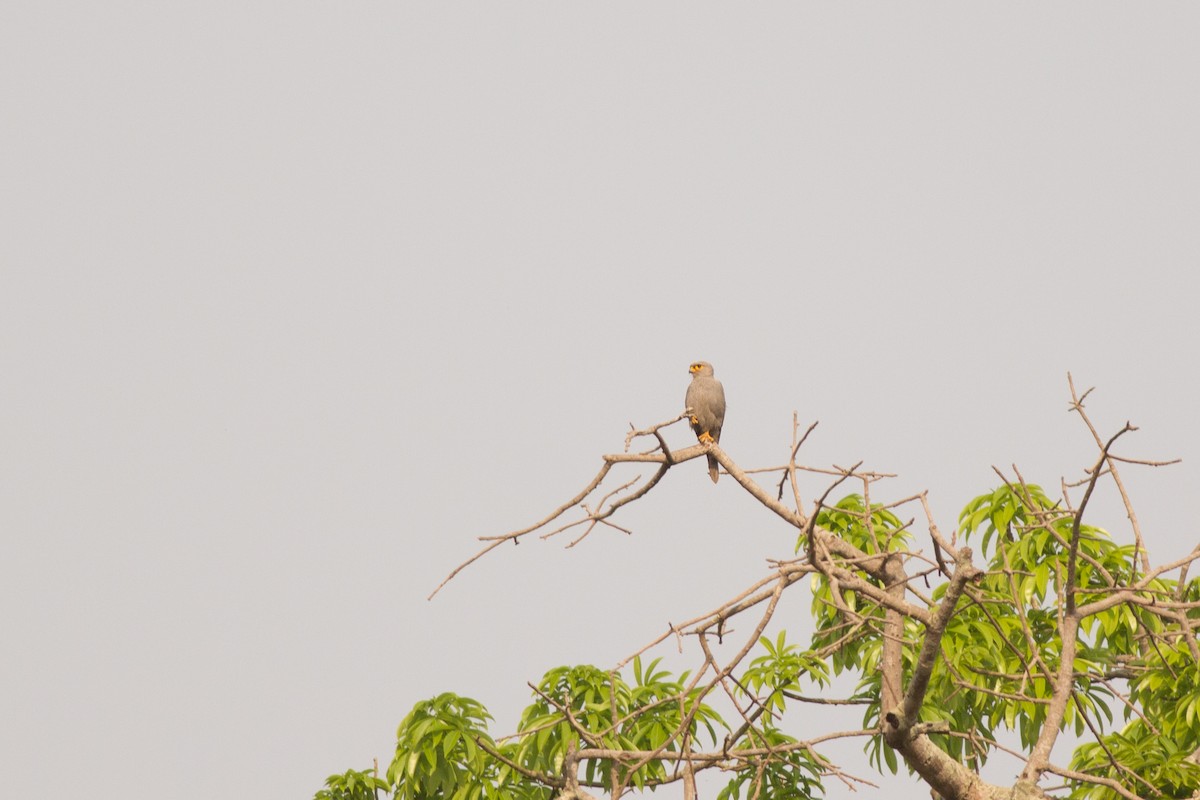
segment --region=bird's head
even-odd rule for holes
[[[712,365],[707,362],[700,361],[691,363],[688,371],[694,376],[699,376],[712,377],[714,373]]]

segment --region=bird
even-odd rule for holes
[[[707,362],[697,361],[688,366],[693,379],[688,387],[685,398],[685,404],[689,410],[689,419],[691,426],[701,443],[719,442],[726,410],[726,402],[722,384],[715,378],[712,365]],[[710,452],[707,456],[710,477],[715,484],[718,480],[719,473],[718,462]]]

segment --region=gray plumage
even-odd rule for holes
[[[726,403],[722,384],[715,378],[712,365],[706,362],[693,362],[689,368],[692,378],[685,397],[686,407],[691,409],[689,421],[700,442],[719,441],[726,409]],[[711,453],[707,455],[709,474],[714,483],[718,482],[719,468],[717,460]]]

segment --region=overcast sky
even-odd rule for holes
[[[1088,432],[1066,411],[1068,370],[1094,392],[1090,407],[1103,431],[1138,423],[1122,453],[1185,462],[1126,475],[1156,562],[1194,547],[1200,432],[1196,420],[1200,229],[1200,6],[1189,3],[838,4],[225,2],[9,2],[0,11],[0,640],[0,793],[11,796],[310,798],[328,774],[390,761],[396,726],[414,702],[448,689],[480,699],[497,716],[493,734],[511,733],[532,681],[557,664],[612,665],[667,628],[737,593],[793,548],[794,534],[726,478],[713,487],[700,460],[682,465],[617,521],[635,533],[600,531],[571,551],[554,542],[503,548],[463,573],[430,603],[424,597],[478,542],[535,520],[582,488],[628,430],[680,412],[692,359],[712,361],[729,397],[724,449],[745,468],[785,462],[793,415],[821,424],[801,458],[814,465],[865,463],[900,476],[877,490],[885,499],[927,489],[942,529],[1009,464],[1051,489],[1092,461]],[[846,768],[887,788],[856,796],[897,798],[896,782],[856,762],[856,745],[832,752]],[[1128,541],[1123,512],[1105,491],[1091,520]],[[809,627],[802,585],[779,619],[799,639]],[[791,730],[803,738],[845,724],[809,712]]]

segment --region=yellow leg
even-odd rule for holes
[[[707,443],[714,442],[712,435],[706,431],[698,435],[698,440],[702,443]]]

